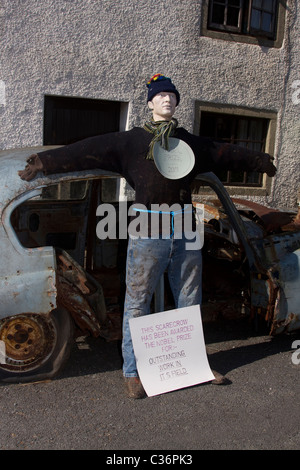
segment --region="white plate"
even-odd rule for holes
[[[169,150],[163,149],[160,144],[156,142],[153,149],[154,161],[159,172],[168,179],[180,179],[190,173],[194,166],[195,162],[195,156],[190,146],[180,139],[174,138],[169,138]]]

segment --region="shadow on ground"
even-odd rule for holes
[[[269,336],[266,331],[258,332],[254,331],[253,326],[246,320],[230,322],[217,322],[205,324],[203,327],[206,346],[211,368],[225,375],[232,370],[260,360],[267,357],[291,350],[293,341],[300,338],[300,331],[293,334],[284,334],[273,337]],[[77,339],[69,360],[59,377],[69,377],[81,375],[86,375],[122,369],[122,363],[121,346],[120,341],[107,342],[101,338],[86,337]]]

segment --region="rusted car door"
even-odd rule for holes
[[[204,273],[214,271],[208,282],[212,287],[222,271],[217,263],[218,260],[228,260],[227,267],[219,281],[220,285],[225,284],[222,293],[224,299],[220,303],[223,312],[236,310],[234,315],[239,316],[244,308],[255,322],[267,325],[271,335],[297,330],[300,326],[300,225],[292,222],[295,218],[295,214],[268,209],[248,201],[232,200],[222,184],[214,174],[210,173],[198,176],[200,180],[211,187],[218,197],[220,210],[215,211],[225,215],[225,222],[229,228],[228,233],[215,233],[221,229],[215,230],[213,217],[205,229],[206,239],[203,250],[204,255],[210,252],[214,255],[207,258],[207,263],[204,267]],[[207,311],[208,318],[219,311],[214,298],[213,303],[203,304],[203,312]],[[247,206],[251,209],[247,216],[243,210],[238,210],[239,203]],[[235,309],[234,296],[237,292],[242,293]],[[217,290],[214,286],[213,295],[216,296]],[[202,285],[205,291],[205,277]],[[222,223],[215,219],[217,225]],[[227,235],[233,231],[234,235]],[[210,232],[214,232],[211,238]],[[234,270],[237,275],[233,276]],[[242,218],[243,212],[246,216]]]
[[[9,203],[2,212],[1,237],[1,245],[3,252],[3,262],[0,279],[1,287],[0,344],[0,380],[12,382],[51,378],[60,370],[69,354],[74,337],[74,326],[84,333],[90,333],[94,335],[105,334],[106,311],[101,286],[84,269],[88,248],[89,222],[94,220],[94,215],[89,221],[92,188],[94,183],[83,181],[74,188],[68,182],[65,188],[47,186],[26,192]],[[54,193],[59,193],[61,197],[53,197]]]
[[[90,207],[90,199],[92,183],[87,181],[76,181],[74,182],[65,182],[43,188],[42,193],[39,197],[33,197],[17,207],[12,216],[12,221],[13,227],[23,246],[29,248],[45,246],[49,246],[58,247],[66,251],[79,263],[83,266],[84,260],[88,225],[87,225]]]

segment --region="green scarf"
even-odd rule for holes
[[[174,118],[169,121],[147,121],[144,125],[144,129],[153,134],[155,134],[149,146],[149,151],[146,159],[150,159],[153,160],[153,150],[155,142],[159,142],[164,149],[169,150],[169,140],[168,142],[169,137],[173,136],[178,123],[178,121]]]

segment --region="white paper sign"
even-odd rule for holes
[[[194,306],[147,315],[131,319],[129,322],[139,377],[148,396],[152,396],[209,381],[215,378],[210,368],[207,357],[203,333],[200,306]]]

